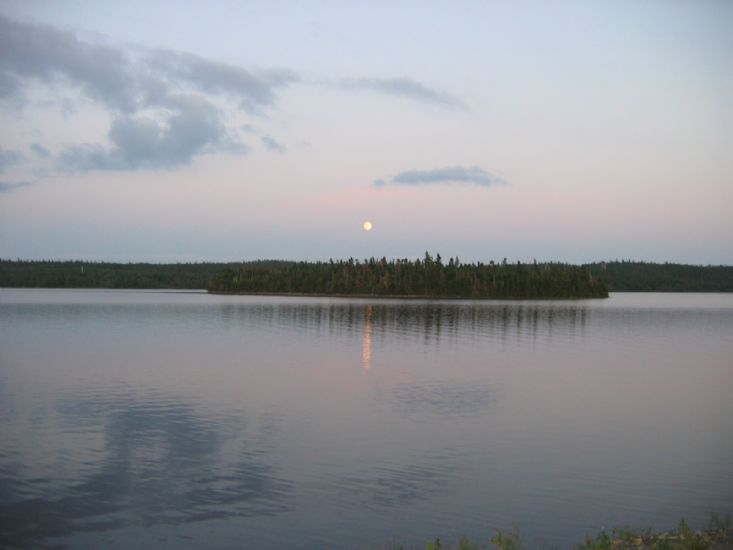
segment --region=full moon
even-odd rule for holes
[[[363,223],[363,227],[364,231],[370,231],[372,228],[372,224],[370,221],[366,221]]]

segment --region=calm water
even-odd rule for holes
[[[438,535],[452,541],[462,533],[485,542],[495,529],[517,526],[529,541],[567,548],[601,527],[625,525],[671,528],[683,514],[695,526],[703,526],[711,510],[733,513],[733,294],[615,294],[609,300],[548,302],[456,302],[213,296],[201,293],[0,289],[0,546],[151,547],[372,548],[393,542],[422,543]]]

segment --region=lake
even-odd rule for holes
[[[555,301],[455,301],[219,296],[199,292],[0,289],[0,546],[104,548],[389,548],[392,543],[421,544],[436,537],[455,542],[461,533],[486,544],[496,528],[518,528],[530,546],[573,547],[585,534],[620,525],[672,529],[683,515],[693,527],[704,527],[711,511],[733,513],[733,294],[614,294],[607,300]]]

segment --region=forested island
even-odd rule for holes
[[[487,299],[496,298],[600,298],[609,296],[605,283],[582,267],[558,263],[488,263],[461,263],[458,258],[450,258],[445,264],[439,254],[435,257],[426,252],[424,258],[412,261],[407,259],[388,260],[371,258],[362,262],[354,259],[324,262],[303,262],[271,266],[245,266],[238,269],[227,269],[211,279],[208,286],[209,292],[226,293],[255,293],[312,295],[410,297]]]
[[[280,272],[299,264],[293,261],[271,260],[219,263],[117,263],[74,261],[29,261],[0,259],[0,287],[158,289],[208,289],[211,282],[217,292],[233,285],[225,279],[241,271],[255,270],[260,281],[272,270]],[[549,287],[537,286],[536,274],[537,266],[548,266],[546,276],[555,277],[557,270],[568,269],[581,279],[593,278],[603,282],[609,291],[668,292],[733,292],[733,266],[706,266],[628,261],[599,262],[577,266],[556,263],[520,264],[504,262],[478,264],[473,269],[455,260],[446,263],[437,257],[430,262],[431,275],[435,275],[435,263],[443,266],[444,276],[466,291],[466,275],[473,276],[480,265],[494,276],[498,276],[497,285],[503,275],[510,279],[514,277],[521,287],[523,279],[538,289]],[[350,263],[363,266],[365,273],[374,273],[382,268],[369,267],[383,260],[348,260],[340,264]],[[392,264],[390,274],[399,269],[404,276],[406,260],[384,261]],[[426,270],[425,259],[421,259],[419,269]],[[559,283],[550,280],[543,284],[552,286]],[[454,288],[448,287],[448,295],[453,295]],[[332,263],[325,262],[321,270]],[[227,291],[247,291],[231,288]],[[412,284],[418,284],[413,276]]]

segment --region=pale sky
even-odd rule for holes
[[[210,261],[266,258],[309,259],[421,256],[426,250],[466,261],[501,259],[582,262],[624,258],[691,263],[733,264],[733,7],[732,1],[425,2],[103,2],[91,1],[6,1],[0,3],[0,258],[136,261]],[[371,233],[361,230],[365,219],[374,224]]]

